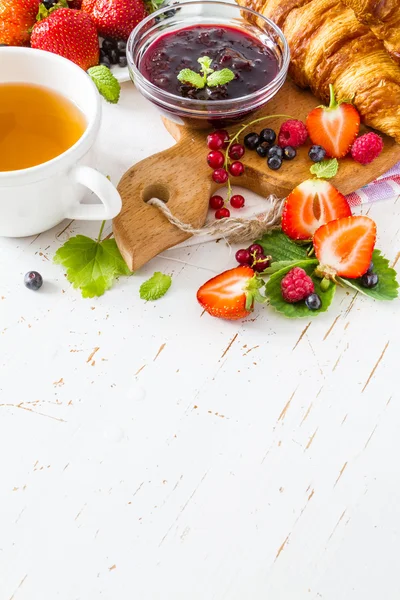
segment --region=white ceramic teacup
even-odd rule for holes
[[[121,199],[116,189],[105,176],[86,164],[88,153],[95,141],[99,129],[101,116],[101,99],[97,90],[87,73],[70,61],[52,53],[29,48],[11,47],[2,47],[0,51],[0,83],[8,83],[15,82],[41,85],[54,90],[62,94],[77,105],[86,117],[87,127],[81,138],[70,148],[62,154],[49,161],[30,168],[13,171],[0,171],[0,236],[20,237],[38,234],[56,225],[66,218],[72,219],[101,220],[114,218],[121,210]],[[80,204],[85,192],[85,187],[94,192],[101,199],[101,204]]]

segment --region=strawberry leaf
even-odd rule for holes
[[[76,288],[80,288],[83,298],[89,298],[103,295],[112,285],[115,277],[122,275],[131,275],[131,272],[124,261],[114,239],[110,239],[99,242],[85,236],[79,235],[71,238],[58,249],[54,257],[54,262],[63,266],[66,270],[68,281]]]
[[[271,256],[273,262],[278,261],[292,261],[307,260],[307,247],[303,245],[300,245],[291,240],[281,231],[276,230],[264,235],[261,239],[256,241],[255,243],[259,244],[263,247],[265,256]]]
[[[315,291],[321,299],[322,304],[320,309],[314,311],[307,308],[304,301],[296,303],[288,303],[284,301],[281,292],[281,281],[286,274],[293,268],[293,265],[287,266],[272,275],[266,285],[265,290],[266,295],[272,307],[279,312],[290,318],[294,318],[305,317],[309,318],[326,311],[332,302],[336,290],[336,286],[333,282],[326,291],[321,289],[321,280],[313,274],[318,261],[316,259],[297,262],[296,266],[305,270],[308,275],[312,278],[315,287]]]
[[[338,278],[341,283],[377,300],[392,300],[398,297],[398,291],[399,285],[396,279],[396,272],[393,268],[389,267],[389,261],[383,256],[379,250],[374,250],[372,257],[372,261],[374,265],[374,272],[378,275],[379,279],[378,284],[373,288],[366,288],[362,286],[361,278],[356,279]]]

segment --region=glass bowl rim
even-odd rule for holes
[[[207,101],[203,100],[182,97],[167,91],[163,90],[148,80],[139,70],[134,63],[132,48],[136,37],[141,28],[156,17],[166,12],[178,9],[187,5],[216,5],[236,8],[240,11],[244,11],[258,18],[261,18],[267,25],[273,29],[275,33],[281,40],[283,45],[282,53],[283,61],[276,76],[269,83],[253,93],[236,98],[217,100],[213,100],[210,104],[212,107],[212,112],[218,112],[214,109],[231,107],[246,100],[255,100],[259,97],[264,95],[275,88],[287,74],[290,58],[290,50],[286,39],[282,31],[273,21],[252,9],[238,5],[238,4],[221,0],[190,0],[181,2],[168,4],[149,15],[135,26],[128,39],[126,51],[129,69],[133,71],[135,81],[137,78],[146,89],[159,95],[161,101],[165,99],[165,101],[171,102],[170,106],[175,106],[178,101],[194,108],[204,107]],[[208,110],[201,110],[202,113],[206,114]]]

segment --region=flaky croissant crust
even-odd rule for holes
[[[358,20],[370,28],[375,35],[384,42],[386,49],[390,54],[393,59],[400,63],[400,4],[399,0],[342,0],[347,6],[353,10]]]
[[[333,84],[338,99],[352,99],[366,124],[395,138],[400,144],[400,67],[390,58],[383,44],[366,26],[359,22],[352,10],[337,0],[239,0],[239,4],[253,9],[274,21],[283,31],[291,51],[290,75],[298,85],[305,88],[309,87],[317,97],[326,102],[329,98],[329,84]]]

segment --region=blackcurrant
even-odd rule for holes
[[[263,158],[265,158],[267,155],[268,149],[269,147],[267,143],[265,142],[263,142],[256,147],[256,151],[259,156]]]
[[[259,137],[257,133],[253,132],[251,132],[244,137],[244,144],[247,148],[254,151],[259,144]]]
[[[362,286],[366,288],[371,288],[375,287],[378,283],[379,282],[379,278],[377,274],[375,273],[369,273],[367,272],[362,276],[361,281]]]
[[[308,153],[308,154],[310,158],[313,162],[321,162],[319,161],[325,160],[324,159],[326,155],[326,151],[322,146],[318,145],[313,145],[310,149]]]
[[[270,128],[265,128],[260,132],[259,136],[261,141],[269,144],[273,144],[275,142],[276,138],[276,134],[274,130]]]
[[[282,163],[282,159],[277,156],[278,155],[274,155],[270,157],[269,157],[267,161],[268,167],[273,170],[277,170],[281,167]]]
[[[291,146],[285,146],[287,147],[283,148],[283,159],[288,160],[293,160],[296,156],[297,153],[295,149]]]
[[[31,272],[26,273],[24,277],[24,283],[27,288],[31,290],[36,291],[40,289],[43,283],[43,279],[42,277],[38,272],[34,271],[29,271]]]
[[[321,308],[322,302],[320,298],[316,293],[312,293],[305,299],[305,303],[308,309],[311,310],[318,310]]]

